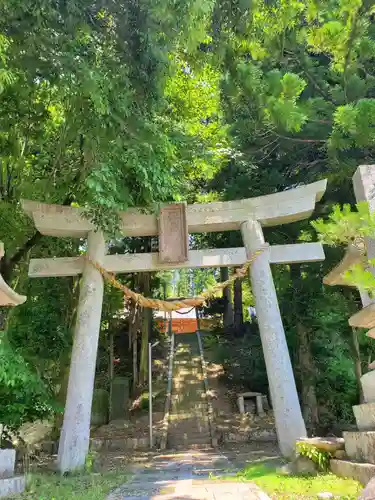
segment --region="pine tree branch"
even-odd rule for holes
[[[273,131],[272,133],[276,136],[283,139],[290,140],[295,142],[304,143],[326,143],[326,140],[324,139],[302,139],[286,136],[279,134]]]

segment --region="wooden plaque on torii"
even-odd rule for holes
[[[188,261],[188,238],[189,240],[187,223],[186,204],[184,203],[179,203],[177,204],[172,204],[161,208],[159,216],[159,259],[161,263],[176,264]]]

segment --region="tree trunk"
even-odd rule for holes
[[[314,361],[311,352],[310,345],[309,330],[299,321],[296,326],[298,338],[298,354],[301,377],[301,383],[302,389],[301,393],[302,405],[302,411],[306,427],[308,431],[312,432],[316,429],[319,422],[319,416],[317,399],[316,395],[315,378],[315,370]]]
[[[1,307],[0,310],[0,332],[4,330],[5,332],[6,328],[7,320],[8,320],[9,308],[5,307]]]
[[[132,348],[133,354],[133,394],[135,394],[138,384],[138,347],[137,336],[137,332],[136,330],[133,334]]]
[[[60,385],[58,393],[56,399],[59,405],[63,408],[65,407],[70,370],[71,350],[68,351],[61,357],[60,362]],[[63,418],[64,414],[63,413],[56,413],[54,420],[53,427],[51,435],[52,439],[57,441],[60,437],[60,433],[63,422]]]
[[[233,326],[233,309],[232,298],[231,287],[229,286],[223,289],[224,310],[223,313],[223,324],[224,328],[229,328]],[[220,268],[220,278],[221,282],[227,281],[229,278],[229,268],[225,267]]]
[[[359,400],[360,404],[364,403],[364,398],[361,381],[362,374],[362,370],[360,354],[358,339],[356,328],[352,328],[352,348],[354,364],[356,380],[358,388]]]
[[[234,281],[234,290],[233,294],[234,300],[234,332],[236,336],[240,336],[243,331],[243,315],[242,292],[242,282],[239,278]]]
[[[310,328],[303,323],[304,312],[301,305],[302,301],[302,290],[301,265],[290,265],[290,272],[294,294],[293,300],[294,308],[294,319],[296,323],[298,354],[301,388],[302,411],[307,430],[311,433],[316,429],[319,423],[319,411],[316,393],[315,376],[315,363],[311,352],[310,335]]]
[[[110,422],[112,418],[112,393],[113,389],[114,369],[114,340],[113,329],[111,328],[109,332],[108,360],[109,364],[108,368],[109,384],[109,396],[108,417],[108,421]]]

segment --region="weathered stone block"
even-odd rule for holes
[[[336,450],[333,456],[335,456],[333,457],[340,460],[344,460],[348,458],[346,454],[345,450]]]
[[[343,434],[345,442],[345,450],[348,457],[352,460],[357,462],[361,462],[375,464],[375,431],[369,431],[367,432],[344,432]]]
[[[361,383],[364,397],[364,401],[367,403],[375,403],[375,371],[370,371],[361,377]]]
[[[359,498],[359,500],[374,500],[375,498],[375,478],[372,478],[368,483],[365,488],[362,492]]]
[[[375,431],[375,403],[364,403],[366,404],[357,405],[352,407],[355,417],[357,425],[359,431]]]
[[[128,378],[122,377],[114,377],[112,384],[111,407],[111,420],[117,420],[126,419],[129,411],[128,407],[129,401],[129,382]]]
[[[15,463],[16,455],[16,450],[14,449],[1,449],[0,452],[0,478],[7,478],[13,476],[14,472]]]
[[[318,471],[318,467],[313,461],[306,457],[302,456],[297,456],[293,461],[285,465],[278,469],[278,473],[285,475],[316,475]]]
[[[105,440],[101,439],[90,439],[90,450],[95,451],[97,452],[102,450],[104,448],[105,444]]]
[[[343,450],[345,445],[343,438],[325,438],[315,437],[313,438],[302,438],[297,441],[297,444],[301,443],[305,445],[316,447],[320,450],[329,452],[334,454],[338,450]]]
[[[375,476],[375,464],[361,463],[334,459],[330,459],[330,468],[332,472],[338,476],[347,478],[351,478],[356,480],[365,485],[369,482],[371,478]]]
[[[0,479],[0,498],[8,497],[8,496],[21,493],[25,490],[26,483],[25,476],[14,476],[16,477],[6,478]]]
[[[103,425],[107,424],[108,420],[109,402],[109,396],[107,391],[103,389],[96,389],[94,392],[92,405],[91,418],[91,425]]]

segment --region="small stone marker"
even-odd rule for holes
[[[4,478],[4,477],[8,478],[12,476],[13,476],[16,456],[16,450],[14,449],[4,449],[0,451],[0,478]]]
[[[243,414],[245,413],[245,398],[255,398],[256,402],[257,415],[262,416],[264,415],[263,402],[263,396],[261,393],[255,392],[245,392],[247,393],[243,393],[239,394],[237,400],[240,413]]]
[[[128,378],[124,377],[115,377],[112,383],[111,406],[111,420],[123,420],[128,418],[129,388],[129,382]]]
[[[180,203],[178,204],[172,204],[161,208],[159,216],[159,259],[161,263],[168,263],[173,264],[182,263],[188,261],[188,229],[186,207],[186,203]]]
[[[14,476],[14,471],[16,455],[16,449],[0,449],[0,498],[7,497],[11,495],[24,492],[25,486],[25,476]]]

